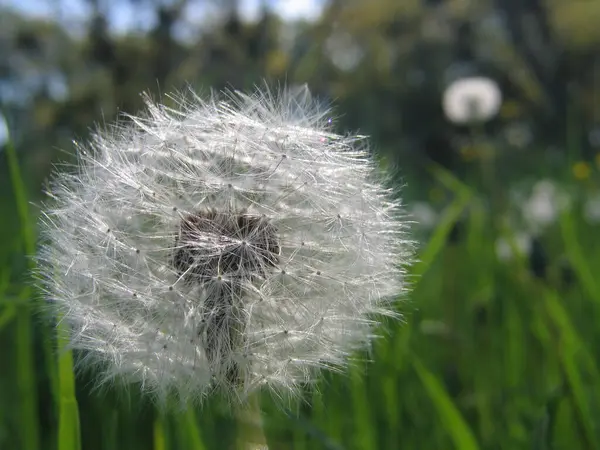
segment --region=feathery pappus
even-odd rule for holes
[[[399,197],[387,184],[371,156],[364,136],[335,134],[329,111],[319,105],[305,88],[257,91],[251,94],[232,93],[203,100],[198,96],[178,97],[175,109],[156,103],[146,96],[147,112],[96,133],[88,144],[79,146],[76,170],[56,172],[49,190],[50,198],[41,222],[42,242],[38,257],[39,271],[48,305],[69,324],[71,347],[85,351],[80,365],[99,367],[99,383],[119,381],[138,383],[159,400],[175,394],[182,402],[201,400],[216,388],[240,400],[253,391],[265,388],[280,396],[294,393],[302,384],[314,381],[319,368],[343,369],[351,353],[369,344],[380,316],[395,316],[394,301],[406,291],[405,268],[411,262],[412,246]]]

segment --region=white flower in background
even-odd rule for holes
[[[522,255],[527,255],[530,253],[532,246],[532,236],[527,233],[521,232],[515,234],[510,240],[504,237],[500,237],[496,240],[495,247],[497,258],[501,261],[505,262],[512,261],[515,257],[514,250],[516,249]]]
[[[336,31],[328,37],[325,43],[325,48],[332,63],[341,70],[347,72],[356,68],[360,63],[364,56],[364,51],[354,37],[349,33],[341,31]]]
[[[411,204],[410,214],[415,220],[419,225],[425,228],[432,228],[436,225],[438,218],[438,214],[435,210],[429,203],[425,202],[415,202]]]
[[[302,88],[296,92],[233,94],[225,101],[181,100],[177,110],[147,101],[148,114],[95,136],[89,147],[79,148],[79,162],[73,174],[57,173],[50,192],[56,203],[45,214],[42,225],[43,244],[38,259],[48,301],[71,324],[71,346],[87,351],[80,364],[102,366],[101,382],[122,381],[135,382],[161,400],[174,393],[183,401],[202,399],[216,387],[238,399],[263,386],[282,395],[315,378],[317,368],[343,368],[350,353],[365,346],[372,338],[378,315],[397,316],[392,304],[405,291],[404,268],[410,259],[412,245],[405,236],[407,226],[402,216],[400,201],[384,185],[362,137],[334,135],[328,117]]]
[[[591,146],[595,148],[596,148],[600,147],[600,127],[596,127],[589,131],[588,136],[588,141]]]
[[[509,144],[515,147],[522,148],[526,147],[532,142],[533,138],[533,134],[531,129],[529,125],[525,123],[512,123],[507,126],[504,131],[505,138]]]
[[[4,117],[2,113],[0,113],[0,147],[4,145],[4,144],[8,142],[9,134],[8,126]]]
[[[502,101],[502,97],[501,92],[496,82],[488,78],[482,77],[469,77],[456,80],[447,87],[443,95],[443,107],[446,117],[451,121],[458,124],[468,124],[488,121],[498,114]]]
[[[535,231],[552,224],[557,220],[559,213],[569,206],[570,201],[567,193],[563,191],[553,182],[549,180],[541,180],[534,185],[532,194],[522,205],[523,216],[532,230]]]
[[[600,193],[598,192],[593,195],[589,197],[585,200],[584,207],[584,216],[586,220],[589,224],[596,224],[600,223]]]

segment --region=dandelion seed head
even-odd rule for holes
[[[301,385],[315,381],[318,369],[342,369],[351,353],[369,344],[380,315],[395,316],[394,301],[406,291],[405,270],[412,252],[400,201],[378,172],[363,137],[335,135],[330,114],[311,99],[306,88],[276,92],[258,91],[251,95],[235,93],[223,98],[178,98],[178,107],[169,109],[146,98],[147,112],[95,134],[89,145],[78,146],[78,162],[74,171],[57,173],[51,185],[52,204],[47,206],[41,225],[43,239],[39,256],[39,272],[49,304],[71,325],[70,345],[85,352],[82,364],[100,366],[101,382],[123,381],[137,384],[160,400],[176,394],[183,402],[201,400],[216,389],[239,399],[256,390],[264,388],[278,395],[293,394]]]
[[[491,119],[497,115],[500,109],[502,102],[502,94],[496,82],[491,79],[483,77],[469,77],[456,80],[447,87],[443,95],[443,107],[446,117],[452,122],[459,124],[472,124],[478,122],[485,122]]]

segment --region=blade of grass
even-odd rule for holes
[[[586,443],[586,448],[600,448],[600,444],[594,425],[595,421],[589,407],[589,399],[583,384],[582,378],[570,348],[567,348],[562,351],[560,356],[565,377],[568,383],[573,403],[576,410],[576,419],[579,426],[582,430],[584,437],[583,441]]]
[[[312,397],[311,422],[315,424],[323,431],[319,435],[313,434],[318,437],[320,442],[325,448],[338,450],[342,447],[338,444],[342,439],[343,431],[341,430],[340,419],[340,415],[332,416],[327,410],[326,405],[331,395],[325,398],[323,393],[316,389]],[[292,413],[288,414],[289,420],[296,420],[295,416]]]
[[[437,164],[433,164],[428,168],[434,178],[449,190],[453,192],[458,196],[465,194],[472,195],[472,189],[466,184],[460,180],[451,172],[447,170],[441,166]]]
[[[166,443],[166,439],[163,418],[157,415],[154,421],[153,434],[154,450],[166,450],[167,448]]]
[[[194,410],[189,406],[184,413],[185,417],[181,424],[182,430],[182,435],[187,437],[188,448],[192,450],[207,450],[202,440],[201,436],[200,431]]]
[[[5,310],[0,313],[0,330],[16,317],[17,313],[17,309],[15,305],[9,304],[3,309]]]
[[[40,442],[38,424],[38,407],[34,357],[33,352],[33,334],[31,324],[31,305],[27,302],[17,307],[16,331],[17,385],[20,401],[19,409],[21,424],[20,428],[22,444],[22,448],[26,450],[39,450]],[[27,197],[24,184],[21,176],[15,149],[9,135],[5,149],[11,182],[15,197],[18,215],[20,220],[21,238],[27,253],[32,256],[35,251],[35,240],[29,218]],[[31,299],[31,289],[27,286],[20,292],[23,299]]]
[[[313,407],[311,420],[296,414],[286,408],[285,415],[286,419],[293,425],[294,441],[294,450],[302,448],[308,448],[306,437],[311,437],[321,445],[325,450],[344,450],[322,427],[328,425],[325,418],[321,415],[315,415],[315,408],[319,409],[317,414],[322,414],[324,406],[321,398],[316,399],[318,394],[314,394],[312,403]],[[300,445],[295,436],[302,436]],[[327,418],[331,418],[330,414]]]
[[[425,248],[420,252],[418,261],[413,268],[412,274],[419,276],[423,275],[434,261],[446,244],[449,235],[452,229],[460,218],[463,212],[470,202],[472,197],[467,193],[462,193],[447,207],[439,223]]]
[[[473,198],[473,194],[470,188],[459,180],[452,174],[448,171],[437,165],[432,165],[430,170],[435,178],[443,185],[450,190],[455,193],[455,199],[445,210],[438,224],[425,248],[420,252],[418,261],[413,267],[412,274],[419,277],[424,274],[436,258],[447,242],[448,236]]]
[[[107,411],[103,418],[102,429],[103,437],[101,450],[114,450],[119,448],[121,443],[119,437],[119,417],[120,419],[119,409],[114,409],[111,411]],[[85,435],[85,430],[82,434]]]
[[[388,434],[388,441],[386,444],[387,448],[400,448],[400,445],[398,441],[398,434],[394,432],[398,423],[401,423],[400,406],[398,399],[402,397],[398,394],[398,383],[395,374],[388,374],[382,378],[381,389],[384,400],[385,416],[389,429],[394,431]]]
[[[600,440],[596,431],[595,420],[589,406],[591,394],[586,392],[577,359],[582,358],[587,369],[593,377],[595,386],[600,382],[600,374],[595,359],[584,344],[572,324],[567,312],[561,303],[556,292],[546,289],[544,294],[546,310],[560,332],[559,351],[558,353],[563,373],[568,386],[576,412],[576,419],[584,435],[588,448],[600,448]],[[594,398],[595,402],[598,403],[598,398]]]
[[[587,368],[596,381],[600,383],[600,372],[598,368],[597,362],[592,353],[584,344],[570,318],[568,313],[562,304],[558,295],[555,291],[548,289],[544,290],[545,309],[554,324],[559,330],[563,345],[567,345],[570,351],[578,353],[584,360]]]
[[[378,449],[374,427],[374,422],[371,411],[371,406],[369,400],[369,396],[364,381],[364,375],[359,367],[357,366],[351,368],[350,379],[351,397],[354,415],[354,428],[355,432],[354,437],[355,448],[363,450]]]
[[[588,294],[596,303],[600,303],[600,293],[596,279],[590,265],[586,260],[584,256],[583,251],[577,237],[574,220],[571,214],[567,212],[560,217],[560,226],[567,254],[577,276],[583,287]]]
[[[71,350],[65,350],[68,343],[68,326],[64,321],[60,320],[57,327],[58,335],[58,341],[60,352],[58,359],[59,377],[59,409],[58,446],[58,450],[81,450],[80,431],[80,424],[78,406],[75,393],[75,380],[73,366],[73,358]]]
[[[10,303],[6,302],[4,297],[7,290],[9,286],[10,274],[10,266],[7,264],[4,265],[5,268],[0,279],[0,305],[7,303],[3,310],[0,314],[0,330],[16,317],[17,309],[15,305],[11,301]]]
[[[454,404],[440,381],[421,363],[419,359],[413,356],[413,365],[419,378],[423,384],[427,393],[432,401],[446,430],[452,439],[456,448],[462,450],[475,450],[479,449],[476,439],[458,409]]]

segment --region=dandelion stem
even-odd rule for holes
[[[267,440],[264,433],[259,394],[253,393],[246,403],[238,409],[236,414],[237,424],[237,432],[236,449],[241,450],[268,450]]]

